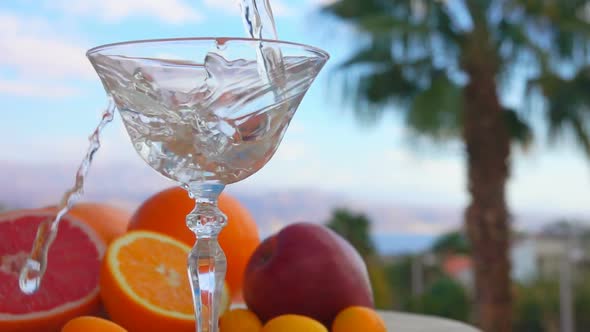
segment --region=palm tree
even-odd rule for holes
[[[514,141],[527,144],[532,137],[529,114],[528,110],[542,110],[553,138],[565,133],[575,137],[584,151],[590,155],[589,113],[590,99],[590,70],[588,52],[590,44],[589,1],[567,0],[340,0],[325,7],[324,11],[353,27],[359,49],[339,67],[345,74],[347,96],[353,97],[359,115],[372,118],[391,110],[404,112],[408,127],[417,135],[425,135],[439,141],[459,136],[464,142],[470,200],[464,215],[466,231],[472,246],[475,265],[477,313],[479,324],[485,332],[510,331],[512,306],[509,271],[509,213],[506,201],[505,186],[509,176],[511,146]],[[507,93],[514,91],[520,82],[526,86],[522,105],[511,109],[504,101]]]
[[[435,240],[430,249],[431,251],[440,255],[459,254],[470,254],[471,250],[470,245],[462,231],[453,231],[442,235]]]

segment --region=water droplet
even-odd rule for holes
[[[19,286],[21,291],[27,295],[31,295],[35,293],[40,287],[42,276],[42,264],[35,260],[29,258],[26,262],[21,271],[19,278]]]
[[[227,41],[230,39],[226,38],[218,38],[215,40],[216,48],[221,51],[222,51],[226,49],[227,47]]]

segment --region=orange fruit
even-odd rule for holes
[[[261,332],[328,332],[325,326],[319,322],[311,318],[304,316],[291,314],[287,314],[276,317],[267,322],[264,326]],[[364,332],[366,330],[361,329],[356,332],[362,331]]]
[[[254,220],[248,211],[239,201],[228,194],[222,193],[219,198],[218,204],[220,209],[228,218],[227,226],[220,232],[219,241],[225,253],[227,260],[227,269],[226,280],[234,299],[240,299],[245,268],[250,257],[260,242],[257,226]],[[186,227],[186,216],[195,208],[195,201],[189,198],[187,192],[179,187],[173,187],[157,193],[146,200],[136,211],[132,217],[129,226],[129,230],[149,230],[168,235],[183,242],[192,247],[195,242],[195,235]]]
[[[220,332],[260,332],[262,329],[262,324],[259,318],[251,311],[247,309],[235,309],[228,312],[221,316],[219,324]]]
[[[99,275],[102,258],[105,250],[105,245],[95,232],[87,225],[69,216],[63,218],[59,227],[59,231],[48,253],[48,265],[39,290],[30,296],[19,291],[19,276],[20,268],[29,254],[39,225],[49,219],[54,218],[54,213],[46,209],[9,211],[0,215],[0,332],[29,332],[33,331],[54,332],[59,331],[70,319],[82,315],[90,315],[99,313]]]
[[[384,320],[382,318],[376,311],[370,308],[358,306],[352,306],[340,312],[336,317],[332,325],[332,332],[355,332],[359,331],[372,332],[385,332],[387,331]]]
[[[113,241],[107,250],[102,266],[100,284],[103,303],[110,318],[131,332],[140,332],[159,331],[194,332],[195,324],[192,294],[187,274],[187,259],[190,248],[185,244],[165,235],[148,231],[132,231]],[[222,312],[229,307],[229,296],[225,290],[226,295],[222,294]]]
[[[113,241],[107,250],[101,272],[100,286],[103,303],[111,319],[131,332],[148,331],[162,331],[169,330],[181,332],[194,332],[195,327],[194,312],[191,292],[186,270],[188,252],[190,248],[184,244],[169,237],[157,233],[142,231],[134,231],[126,234]]]
[[[105,203],[89,202],[81,202],[74,205],[68,214],[86,223],[93,228],[106,244],[108,244],[114,239],[120,236],[126,232],[129,221],[131,217],[131,212]],[[48,208],[55,213],[57,213],[57,207],[52,206]]]
[[[89,316],[82,316],[71,320],[62,328],[61,332],[127,332],[127,330],[113,322],[103,319],[95,317]]]
[[[231,295],[227,282],[224,282],[224,286],[223,288],[220,308],[221,306],[220,316],[230,309],[231,305]]]

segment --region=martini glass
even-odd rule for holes
[[[226,223],[226,216],[218,209],[217,200],[225,185],[243,180],[261,169],[273,156],[301,100],[329,57],[325,51],[305,45],[269,40],[234,38],[190,38],[136,41],[99,46],[88,51],[87,55],[119,113],[136,150],[146,163],[159,173],[181,185],[196,202],[195,208],[186,218],[187,225],[196,235],[197,240],[188,258],[188,273],[194,302],[197,332],[216,332],[223,284],[226,270],[226,258],[218,242],[218,235]]]

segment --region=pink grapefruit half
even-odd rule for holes
[[[58,234],[49,252],[47,269],[40,289],[34,295],[27,295],[20,292],[18,284],[19,270],[29,253],[36,233],[37,226],[46,219],[55,217],[49,210],[21,210],[0,214],[0,332],[31,332],[36,331],[51,332],[58,331],[71,319],[78,316],[97,314],[99,310],[99,275],[101,260],[105,250],[105,245],[99,237],[89,226],[70,217],[65,217],[60,225]]]

